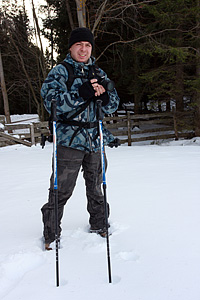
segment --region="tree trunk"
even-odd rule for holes
[[[195,134],[196,136],[200,136],[200,92],[198,89],[196,92],[196,103],[195,120]],[[197,53],[196,56],[197,54],[196,61],[197,59],[196,70],[196,77],[199,78],[200,78],[200,49],[197,49]]]
[[[133,51],[134,59],[134,70],[133,75],[134,81],[133,85],[134,101],[134,113],[136,114],[140,114],[142,111],[141,94],[139,91],[138,80],[139,62],[138,55],[137,57],[137,53],[134,49]]]
[[[183,82],[183,66],[182,62],[179,62],[179,60],[176,64],[176,82],[175,86],[176,90],[175,94],[176,104],[176,110],[178,111],[182,111],[184,110],[183,99],[183,89],[184,91]]]
[[[77,15],[79,27],[86,27],[86,12],[85,8],[86,0],[76,0],[77,10]]]
[[[43,78],[45,79],[47,75],[46,73],[45,62],[43,47],[40,33],[40,29],[37,16],[36,15],[35,9],[34,6],[33,0],[32,1],[32,7],[34,22],[35,22],[37,35],[40,43],[41,56],[40,57],[41,60],[40,61],[41,69],[43,74]]]
[[[11,123],[10,113],[9,106],[8,98],[7,93],[5,81],[4,76],[3,65],[2,61],[1,50],[0,51],[0,70],[1,86],[3,96],[4,106],[4,111],[6,119],[6,121],[8,124]]]
[[[196,29],[198,40],[198,42],[196,52],[196,77],[197,79],[200,78],[200,40],[200,22],[199,15],[198,13],[197,20],[197,24]],[[200,136],[200,90],[198,89],[196,93],[196,103],[195,120],[195,134],[196,136]],[[200,0],[197,0],[197,8],[199,11],[200,7]]]

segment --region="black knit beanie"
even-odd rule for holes
[[[68,45],[69,48],[74,44],[78,42],[85,41],[89,42],[92,46],[94,49],[94,38],[92,33],[89,29],[84,27],[80,27],[80,28],[75,29],[71,32]]]

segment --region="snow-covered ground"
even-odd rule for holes
[[[97,235],[88,233],[88,214],[86,210],[86,202],[84,182],[80,173],[74,193],[66,206],[62,226],[62,247],[59,251],[60,271],[60,287],[55,287],[55,251],[43,252],[41,247],[42,227],[40,208],[47,200],[51,167],[52,145],[48,143],[43,150],[39,145],[30,148],[20,145],[0,148],[1,186],[0,234],[1,238],[0,265],[0,299],[11,300],[41,300],[45,299],[96,300],[108,299],[113,300],[200,300],[200,239],[199,235],[200,221],[200,138],[189,141],[180,141],[159,145],[128,146],[124,145],[116,149],[107,148],[107,155],[109,162],[107,177],[107,195],[111,208],[111,215],[110,220],[112,233],[110,240],[112,283],[108,283],[106,247],[106,240]]]

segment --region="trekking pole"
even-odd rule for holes
[[[58,194],[57,175],[57,142],[56,123],[57,120],[56,115],[56,101],[54,98],[51,103],[51,113],[53,124],[53,166],[54,186],[54,191],[53,189],[55,204],[55,232],[56,252],[56,285],[58,288],[59,284],[59,251],[58,253],[59,246],[58,227]]]
[[[99,135],[100,139],[101,157],[102,172],[103,184],[104,203],[104,208],[106,227],[106,233],[107,249],[107,253],[108,269],[109,283],[112,283],[111,272],[110,250],[109,242],[108,225],[108,212],[107,199],[106,190],[107,186],[106,185],[105,166],[105,153],[103,139],[103,126],[102,122],[103,118],[102,111],[102,100],[98,99],[97,102],[97,118],[99,122]]]

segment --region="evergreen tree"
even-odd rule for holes
[[[148,43],[143,51],[143,55],[149,58],[150,65],[145,71],[141,73],[140,77],[146,86],[148,98],[159,101],[164,100],[168,102],[172,99],[176,101],[176,108],[180,111],[184,109],[184,105],[183,100],[187,98],[194,100],[193,97],[192,87],[195,74],[195,54],[194,47],[196,38],[195,35],[196,19],[197,7],[195,1],[179,0],[177,1],[167,0],[153,2],[152,5],[144,5],[142,9],[142,15],[146,20],[146,24],[141,19],[141,26],[143,26],[145,32],[148,37]]]

